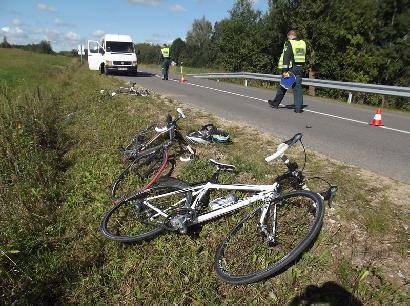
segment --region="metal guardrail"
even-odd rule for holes
[[[302,85],[344,90],[345,90],[350,92],[349,96],[349,100],[351,100],[351,92],[362,92],[375,94],[396,96],[403,97],[410,97],[410,87],[405,87],[381,85],[369,84],[362,83],[346,82],[326,80],[303,78],[302,81]],[[247,80],[252,80],[250,79],[279,82],[281,78],[281,75],[262,74],[258,73],[240,72],[234,72],[232,73],[212,73],[190,74],[187,75],[197,78],[209,78],[213,79],[234,78],[238,78],[245,79],[245,86],[247,86]]]

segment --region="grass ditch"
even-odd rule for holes
[[[0,227],[7,230],[0,232],[0,287],[5,303],[21,303],[144,304],[256,304],[297,305],[307,302],[344,304],[357,300],[364,304],[408,305],[408,209],[406,204],[410,192],[408,186],[338,162],[309,151],[307,173],[321,176],[338,185],[340,189],[331,209],[326,209],[324,227],[312,249],[287,271],[264,282],[246,286],[231,286],[220,281],[212,267],[216,246],[239,217],[235,216],[205,225],[197,238],[167,234],[151,241],[133,245],[122,245],[104,239],[99,231],[100,220],[111,204],[108,196],[110,184],[123,165],[118,161],[117,148],[124,143],[137,131],[153,121],[163,121],[167,112],[174,113],[177,106],[182,106],[189,117],[180,124],[185,133],[210,121],[232,134],[233,143],[226,146],[197,146],[201,159],[191,163],[180,164],[174,175],[191,182],[206,178],[213,169],[205,160],[212,158],[236,164],[239,174],[226,174],[222,181],[268,183],[283,169],[281,165],[266,165],[263,159],[280,141],[249,127],[230,122],[164,97],[137,97],[121,95],[110,98],[100,95],[99,90],[116,88],[122,83],[114,77],[103,77],[68,59],[57,57],[61,64],[43,67],[53,72],[44,80],[38,92],[35,74],[20,85],[5,84],[3,88],[11,99],[1,96],[2,112],[8,116],[1,124],[1,178]],[[300,148],[291,151],[291,156],[301,163],[303,159]],[[31,53],[19,53],[21,63],[30,60]],[[0,53],[0,58],[18,57],[12,51],[7,55]],[[323,187],[317,182],[311,182],[315,189]]]

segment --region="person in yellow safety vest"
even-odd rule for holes
[[[164,44],[162,49],[161,47],[161,55],[163,63],[162,64],[162,68],[163,80],[168,80],[168,74],[170,63],[170,51],[169,47],[165,44]]]
[[[297,32],[294,30],[290,30],[287,35],[288,40],[285,42],[282,54],[279,61],[279,69],[282,69],[282,76],[285,77],[289,76],[289,73],[293,73],[296,78],[295,82],[293,85],[294,100],[295,110],[294,108],[295,113],[301,113],[303,110],[303,96],[302,87],[303,65],[305,64],[306,50],[306,43],[302,40],[297,40]],[[275,100],[268,100],[269,105],[274,108],[278,108],[287,90],[281,86],[279,86],[278,90],[274,99]]]

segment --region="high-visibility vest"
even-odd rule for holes
[[[169,58],[170,50],[170,49],[166,47],[167,48],[162,48],[161,51],[163,57],[165,58]]]
[[[294,60],[290,62],[289,66],[283,64],[283,57],[285,52],[287,48],[287,44],[285,42],[284,46],[283,51],[279,60],[278,67],[281,69],[287,68],[291,68],[292,67],[294,63],[305,63],[306,49],[306,43],[302,40],[289,40],[290,44],[291,44],[294,57]]]

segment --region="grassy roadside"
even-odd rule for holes
[[[335,302],[342,304],[356,299],[365,304],[408,305],[408,216],[407,200],[410,195],[409,186],[331,160],[310,151],[307,174],[321,176],[339,185],[340,190],[331,209],[327,209],[324,228],[313,248],[289,270],[265,282],[247,286],[230,286],[220,281],[212,269],[213,256],[217,245],[228,229],[233,220],[223,220],[205,225],[197,239],[174,234],[164,235],[150,242],[126,246],[108,241],[100,235],[99,226],[103,214],[110,206],[107,189],[121,167],[116,150],[138,130],[153,121],[163,120],[167,111],[173,113],[179,102],[162,97],[100,96],[99,89],[113,89],[121,84],[117,78],[101,76],[65,58],[44,56],[48,72],[41,80],[35,73],[19,85],[6,85],[11,101],[2,96],[0,105],[9,107],[8,125],[1,125],[1,136],[8,135],[14,154],[10,154],[5,141],[1,142],[2,166],[1,188],[6,191],[0,198],[0,227],[10,230],[0,232],[0,288],[5,302],[55,303],[200,304],[298,304],[313,295],[316,303]],[[234,141],[232,145],[197,147],[201,160],[180,166],[175,173],[181,178],[191,181],[203,178],[212,170],[205,160],[210,157],[237,164],[239,175],[223,177],[226,181],[270,183],[282,166],[266,166],[263,159],[280,141],[245,126],[225,121],[210,114],[182,105],[189,118],[180,124],[184,132],[211,121],[231,133]],[[0,53],[1,67],[8,71],[21,71],[7,58],[18,58],[22,63],[32,58],[30,53]],[[291,155],[301,162],[301,149],[295,149]],[[61,69],[51,64],[51,58],[61,60]],[[36,85],[40,85],[40,96],[35,92]],[[42,139],[59,140],[42,143]]]

